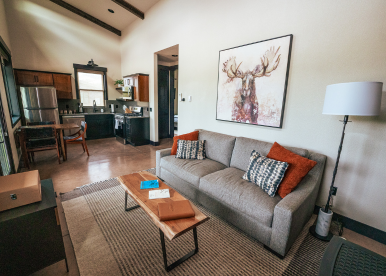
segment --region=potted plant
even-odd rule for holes
[[[121,79],[117,79],[114,84],[114,85],[118,85],[118,87],[123,87],[124,85],[124,81]]]

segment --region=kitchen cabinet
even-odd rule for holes
[[[114,132],[114,115],[112,114],[97,114],[95,115],[85,115],[85,120],[87,124],[87,129],[86,133],[87,137],[88,140],[93,139],[107,138],[111,137],[115,137]]]
[[[15,70],[16,83],[19,85],[32,86],[53,86],[53,78],[52,73],[39,72],[33,71],[27,71]]]
[[[15,75],[16,84],[20,86],[55,86],[57,94],[57,99],[72,99],[72,93],[71,74],[50,72],[32,71],[20,69],[14,69]]]
[[[143,145],[150,144],[150,118],[148,117],[141,117],[137,118],[131,117],[127,117],[125,118],[126,122],[125,124],[126,128],[126,142],[134,146],[138,146]]]
[[[143,74],[137,73],[139,74],[135,74],[124,76],[124,85],[127,86],[129,85],[134,86],[134,101],[150,102],[149,101],[149,75],[145,74]]]
[[[41,180],[41,185],[42,201],[0,212],[0,275],[29,275],[32,273],[66,258],[61,228],[57,210],[57,206],[53,184],[51,179]]]
[[[54,73],[56,74],[52,74],[54,83],[54,87],[56,88],[57,98],[60,99],[71,99],[73,98],[72,94],[71,75],[64,74],[60,74]]]

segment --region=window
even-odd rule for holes
[[[81,103],[85,106],[93,106],[93,101],[95,100],[97,106],[104,106],[104,94],[103,75],[99,73],[92,73],[78,72],[78,83]]]
[[[7,98],[10,115],[11,117],[12,127],[14,127],[21,117],[19,104],[16,87],[13,71],[10,53],[7,47],[1,39],[0,42],[0,52],[1,70],[4,82]]]
[[[104,106],[107,99],[106,74],[107,69],[102,67],[90,67],[92,66],[74,64],[74,68],[75,72],[77,88],[77,97],[80,101],[85,107],[89,107],[93,106],[93,101],[95,100],[97,106]]]

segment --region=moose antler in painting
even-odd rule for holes
[[[275,53],[275,48],[274,46],[267,50],[266,52],[262,58],[261,59],[261,64],[257,65],[253,71],[252,74],[253,78],[267,76],[268,78],[271,74],[270,73],[275,70],[278,66],[280,61],[280,53],[277,57],[278,52],[280,48],[279,46]],[[277,56],[276,61],[275,60],[276,55]]]
[[[236,62],[236,58],[234,57],[229,58],[224,64],[223,62],[223,67],[222,71],[226,73],[228,77],[231,81],[235,78],[239,78],[243,79],[246,75],[250,74],[253,78],[266,76],[269,77],[273,71],[277,68],[280,62],[280,54],[277,56],[280,46],[276,51],[274,46],[265,52],[264,56],[260,58],[261,63],[256,66],[252,72],[250,71],[244,72],[239,69],[242,62],[237,66]]]
[[[223,67],[222,71],[226,73],[229,79],[232,80],[235,78],[243,78],[244,76],[244,74],[239,68],[242,62],[236,67],[236,62],[235,57],[230,57],[224,64],[223,62]]]

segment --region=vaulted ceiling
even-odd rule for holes
[[[66,0],[60,1],[50,0],[62,6],[63,2],[67,3],[76,8],[117,29],[121,31],[125,28],[136,19],[140,17],[139,16],[127,9],[121,6],[127,3],[126,7],[134,6],[136,9],[145,14],[151,7],[160,0],[81,0],[83,1],[75,0]],[[115,12],[114,13],[110,12],[109,9]],[[121,5],[117,4],[121,2]]]

